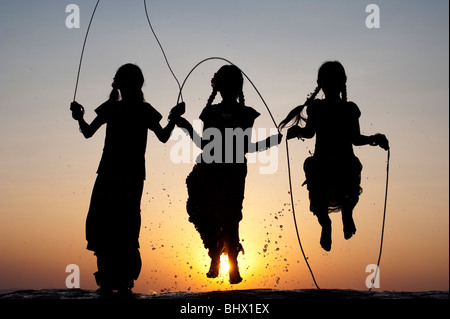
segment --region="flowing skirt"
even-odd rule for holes
[[[246,164],[207,164],[201,163],[196,165],[186,180],[188,192],[187,209],[189,216],[189,221],[194,224],[202,239],[205,247],[210,250],[223,249],[225,253],[230,249],[243,249],[239,242],[238,227],[239,223],[242,219],[242,205],[244,197],[245,183],[247,172]]]
[[[362,193],[362,188],[360,187],[362,166],[359,160],[355,155],[344,159],[325,159],[312,156],[306,159],[304,163],[304,169],[306,177],[306,182],[309,193],[310,203],[310,210],[316,215],[318,207],[328,207],[329,212],[336,212],[341,210],[343,205],[347,205],[353,208],[358,203],[360,194]]]
[[[93,190],[89,210],[86,221],[86,229],[87,249],[94,251],[97,257],[98,271],[95,275],[97,282],[100,286],[111,286],[115,288],[119,286],[132,286],[132,282],[138,278],[142,266],[139,250],[139,236],[141,223],[140,206],[144,181],[140,179],[129,179],[98,175]]]

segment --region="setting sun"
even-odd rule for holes
[[[69,288],[67,279],[75,275],[66,271],[68,265],[77,265],[80,290],[96,291],[97,256],[86,248],[86,222],[98,169],[106,139],[105,124],[87,141],[79,131],[79,124],[72,117],[70,105],[75,98],[85,108],[84,119],[90,123],[97,117],[96,109],[109,98],[116,70],[127,62],[139,65],[145,79],[142,91],[146,101],[162,115],[160,125],[166,127],[172,107],[181,99],[186,103],[184,118],[191,123],[198,123],[197,135],[202,132],[203,110],[212,96],[211,78],[227,62],[212,60],[195,67],[197,63],[213,54],[233,61],[249,78],[244,79],[242,96],[246,104],[260,114],[254,121],[255,134],[251,135],[252,144],[267,138],[293,108],[304,103],[317,87],[318,68],[324,61],[337,60],[344,65],[347,77],[348,101],[354,101],[360,110],[360,132],[365,135],[385,133],[391,143],[392,154],[388,172],[386,152],[378,147],[356,145],[353,149],[363,167],[361,174],[361,195],[354,211],[356,233],[348,241],[343,231],[342,213],[332,213],[332,250],[328,252],[320,246],[321,226],[312,211],[304,168],[305,161],[315,153],[316,139],[290,140],[286,145],[287,128],[282,131],[283,141],[278,148],[247,154],[244,197],[238,231],[239,242],[245,250],[237,255],[240,278],[230,280],[229,270],[233,271],[232,255],[220,257],[219,276],[208,278],[211,257],[187,209],[189,193],[186,181],[197,163],[197,157],[202,151],[179,126],[166,143],[162,143],[153,131],[147,131],[147,143],[140,161],[145,160],[145,178],[140,205],[139,248],[143,268],[133,286],[133,293],[166,294],[245,290],[295,290],[315,288],[312,273],[321,289],[340,289],[367,290],[366,281],[382,250],[379,277],[381,291],[428,291],[449,289],[449,48],[448,43],[449,1],[377,1],[381,19],[379,27],[371,27],[372,15],[360,1],[180,1],[147,1],[149,17],[157,30],[177,78],[184,83],[182,92],[169,71],[150,28],[142,1],[100,1],[86,42],[88,25],[96,0],[75,1],[82,15],[78,26],[62,1],[37,1],[1,1],[0,18],[1,36],[0,69],[0,294],[23,289]],[[220,103],[222,98],[219,92],[213,103]],[[316,98],[325,98],[321,91]]]
[[[223,274],[228,274],[229,270],[229,264],[228,255],[222,254],[220,257],[220,273]]]

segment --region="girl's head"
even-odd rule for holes
[[[211,105],[218,91],[224,100],[229,100],[236,101],[238,98],[240,104],[243,105],[245,104],[243,93],[243,76],[241,70],[237,67],[233,65],[225,65],[218,70],[211,81],[213,91],[208,101],[208,105]]]
[[[141,101],[144,101],[144,97],[142,89],[144,82],[144,78],[143,74],[141,70],[138,66],[134,64],[129,63],[120,67],[117,71],[115,75],[114,80],[112,84],[113,89],[110,95],[110,100],[118,101],[120,96],[123,98]]]
[[[327,61],[319,68],[317,82],[319,90],[320,89],[324,92],[325,96],[338,96],[342,93],[342,99],[346,101],[346,85],[347,77],[344,68],[340,62],[336,61]]]
[[[280,123],[279,128],[281,129],[285,127],[289,122],[293,120],[293,125],[298,125],[302,122],[306,122],[306,118],[302,114],[304,108],[312,102],[316,97],[318,93],[322,90],[326,97],[341,97],[343,101],[347,101],[347,92],[346,85],[347,77],[344,68],[340,62],[336,61],[327,61],[321,65],[318,72],[317,83],[317,87],[309,96],[303,105],[298,106],[292,110],[284,120]]]

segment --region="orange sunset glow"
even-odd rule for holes
[[[411,291],[448,290],[449,276],[449,150],[448,1],[377,1],[381,9],[381,24],[379,29],[367,29],[365,6],[357,1],[227,1],[177,1],[148,1],[152,18],[177,77],[181,82],[195,64],[210,56],[222,56],[235,63],[250,77],[265,99],[276,121],[280,122],[293,107],[303,103],[316,86],[317,70],[325,60],[340,60],[347,72],[348,98],[359,106],[362,113],[360,124],[362,134],[386,133],[392,147],[384,244],[380,268],[380,290]],[[69,111],[82,44],[94,1],[78,0],[82,18],[79,30],[66,28],[65,2],[45,1],[3,1],[0,5],[1,52],[0,69],[0,290],[65,288],[66,265],[79,265],[81,289],[98,289],[93,274],[96,270],[96,257],[86,248],[85,222],[105,136],[104,126],[89,141],[83,137]],[[181,134],[177,128],[168,142],[163,144],[149,131],[146,158],[146,177],[141,205],[142,224],[139,241],[143,267],[133,291],[144,293],[185,292],[264,288],[286,290],[316,288],[297,242],[289,187],[285,141],[248,165],[240,237],[245,253],[239,255],[239,268],[244,281],[234,286],[228,282],[226,257],[222,256],[220,277],[207,279],[210,258],[186,211],[186,178],[193,168],[196,148],[190,143],[189,163],[176,163],[172,158]],[[386,152],[377,146],[353,147],[363,166],[360,200],[354,211],[357,233],[350,241],[343,238],[341,214],[332,214],[333,232],[332,251],[326,252],[319,245],[321,227],[309,209],[308,190],[301,186],[304,181],[303,162],[314,151],[315,139],[303,141],[295,139],[289,141],[295,211],[302,244],[314,275],[320,288],[366,290],[366,266],[377,263],[380,246],[386,178]],[[139,64],[145,76],[144,98],[164,116],[160,123],[166,125],[170,109],[176,105],[179,90],[148,27],[141,1],[115,1],[101,1],[90,32],[81,72],[77,101],[86,108],[85,119],[89,122],[95,118],[95,109],[108,98],[113,77],[118,67],[129,62]],[[211,61],[200,66],[192,75],[183,90],[187,120],[197,120],[211,92],[211,78],[225,62]],[[268,133],[274,126],[265,106],[249,82],[244,80],[245,102],[262,114],[255,122],[255,131]],[[270,157],[277,169],[271,174],[260,174]]]

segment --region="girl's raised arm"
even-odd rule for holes
[[[272,147],[280,144],[282,140],[283,135],[279,132],[278,134],[270,136],[263,140],[259,141],[255,143],[249,141],[248,153],[250,153],[264,151]]]
[[[166,143],[168,141],[175,126],[175,121],[171,120],[170,119],[166,127],[162,128],[162,126],[158,123],[156,123],[152,129],[157,137],[162,143]]]
[[[177,126],[187,131],[191,139],[194,141],[195,145],[201,149],[203,149],[202,142],[201,144],[202,138],[195,130],[194,130],[192,126],[186,119],[182,117],[178,117],[176,120],[176,122]]]
[[[101,126],[105,123],[103,119],[102,118],[98,116],[93,120],[91,124],[89,124],[85,121],[83,117],[84,115],[84,107],[78,103],[74,101],[73,103],[72,101],[70,108],[72,112],[72,117],[76,120],[78,121],[80,129],[83,135],[86,139],[92,137]]]
[[[389,142],[385,135],[379,133],[374,135],[368,136],[362,135],[360,132],[359,120],[356,125],[355,123],[355,128],[354,135],[352,143],[356,146],[365,146],[363,145],[379,146],[385,150],[389,150]]]
[[[168,141],[175,126],[177,118],[179,118],[183,113],[184,115],[185,107],[185,103],[183,102],[181,103],[180,103],[174,107],[172,109],[169,116],[169,121],[166,127],[162,128],[159,122],[153,125],[154,126],[149,129],[153,130],[158,139],[163,143],[165,143]]]

